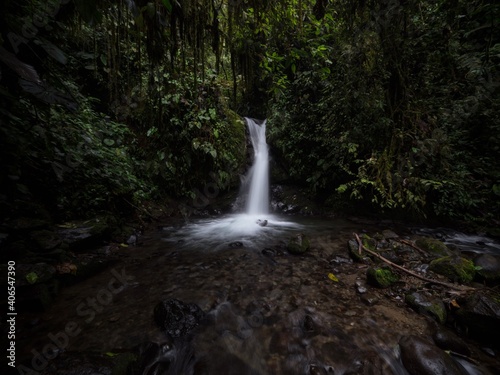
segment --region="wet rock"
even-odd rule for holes
[[[184,336],[197,327],[205,316],[205,313],[195,304],[188,304],[176,299],[168,299],[157,304],[154,309],[154,322],[171,337],[179,337]]]
[[[356,291],[360,294],[365,294],[367,291],[367,289],[364,283],[360,281],[356,281],[355,283]]]
[[[446,322],[447,316],[446,308],[444,304],[441,300],[437,299],[430,300],[422,294],[417,292],[413,292],[405,296],[405,300],[407,304],[419,313],[429,315],[434,319],[441,324],[443,324]]]
[[[291,253],[292,254],[297,254],[297,255],[305,253],[309,248],[310,244],[309,240],[307,236],[301,233],[290,238],[290,239],[287,245],[287,251]]]
[[[467,344],[462,339],[452,332],[445,328],[438,325],[432,337],[436,345],[443,350],[447,350],[467,356],[471,356],[471,351]]]
[[[430,254],[436,257],[442,257],[452,255],[453,253],[444,243],[436,239],[429,237],[418,237],[415,242],[416,246]]]
[[[483,281],[489,284],[496,284],[500,282],[500,257],[489,254],[480,254],[473,259],[473,262],[476,267],[477,271],[477,275],[478,280]]]
[[[81,222],[75,221],[59,225],[58,234],[64,243],[72,250],[81,250],[101,244],[104,240],[109,239],[114,227],[104,219],[95,219],[85,222]]]
[[[391,271],[390,269],[386,268],[375,268],[369,267],[366,274],[367,276],[367,282],[372,285],[376,287],[382,288],[386,288],[390,286],[399,280],[399,276]]]
[[[445,276],[452,281],[457,282],[463,283],[467,283],[471,282],[474,278],[476,271],[474,264],[471,260],[462,257],[456,256],[446,256],[441,258],[435,259],[429,263],[429,269],[434,272]]]
[[[470,295],[463,301],[459,301],[460,307],[455,313],[459,323],[464,326],[469,335],[481,341],[488,342],[493,342],[500,337],[500,302],[497,296],[488,294],[479,290]]]
[[[259,226],[263,227],[267,226],[268,222],[267,220],[263,220],[259,219],[256,222]]]
[[[365,258],[365,255],[363,251],[359,252],[359,246],[357,241],[353,239],[348,241],[348,249],[350,257],[356,262],[363,262]]]
[[[465,375],[465,373],[448,354],[431,343],[417,336],[409,335],[411,336],[404,336],[400,339],[399,344],[401,351],[401,356],[402,362],[407,371],[412,375],[433,375],[437,374],[456,375]]]
[[[391,230],[383,230],[382,233],[383,237],[387,240],[400,238],[399,237],[399,235],[398,235],[394,232]]]

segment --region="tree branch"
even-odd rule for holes
[[[372,255],[391,266],[408,274],[412,276],[427,282],[443,286],[453,289],[463,291],[472,291],[476,288],[469,287],[462,285],[456,285],[427,278],[420,275],[414,272],[396,264],[390,261],[379,254],[367,248],[363,245],[361,240],[357,234],[353,233],[357,241],[359,246],[358,250],[360,253],[362,249],[363,250]]]

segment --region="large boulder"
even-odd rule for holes
[[[500,283],[500,257],[490,254],[480,254],[473,259],[474,265],[476,266],[477,274],[476,276],[479,281],[483,281],[489,284],[496,284]]]
[[[431,343],[417,336],[411,335],[409,336],[404,336],[400,339],[399,344],[401,351],[401,359],[404,366],[411,375],[433,375],[437,374],[450,375],[463,375],[467,374],[462,369],[447,353]]]
[[[449,256],[454,253],[442,242],[434,238],[428,237],[420,237],[415,240],[415,245],[429,254],[435,257],[440,257]]]
[[[474,279],[476,271],[474,264],[471,260],[458,256],[447,256],[435,259],[430,263],[429,268],[432,271],[438,274],[445,276],[449,279],[454,282],[465,283],[469,283]]]

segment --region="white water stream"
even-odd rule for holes
[[[254,153],[253,163],[242,183],[241,194],[245,201],[245,211],[237,213],[208,218],[194,220],[180,228],[168,227],[163,229],[171,235],[165,241],[181,244],[185,243],[189,247],[203,248],[209,250],[215,250],[227,247],[237,242],[248,248],[261,248],[271,243],[273,239],[282,236],[287,233],[303,228],[304,226],[285,217],[269,213],[270,200],[269,195],[269,152],[266,140],[266,120],[261,122],[250,118],[245,119]]]
[[[262,124],[258,124],[255,120],[246,117],[246,120],[254,152],[254,162],[245,181],[249,183],[247,203],[246,204],[246,213],[249,215],[258,215],[267,214],[269,210],[269,155],[268,146],[266,142],[266,119]]]

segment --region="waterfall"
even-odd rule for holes
[[[248,195],[246,205],[246,214],[253,215],[267,214],[269,209],[269,157],[268,146],[266,142],[266,119],[260,125],[254,120],[249,118],[245,118],[248,128],[254,151],[254,162],[246,178],[246,182],[248,185]]]

